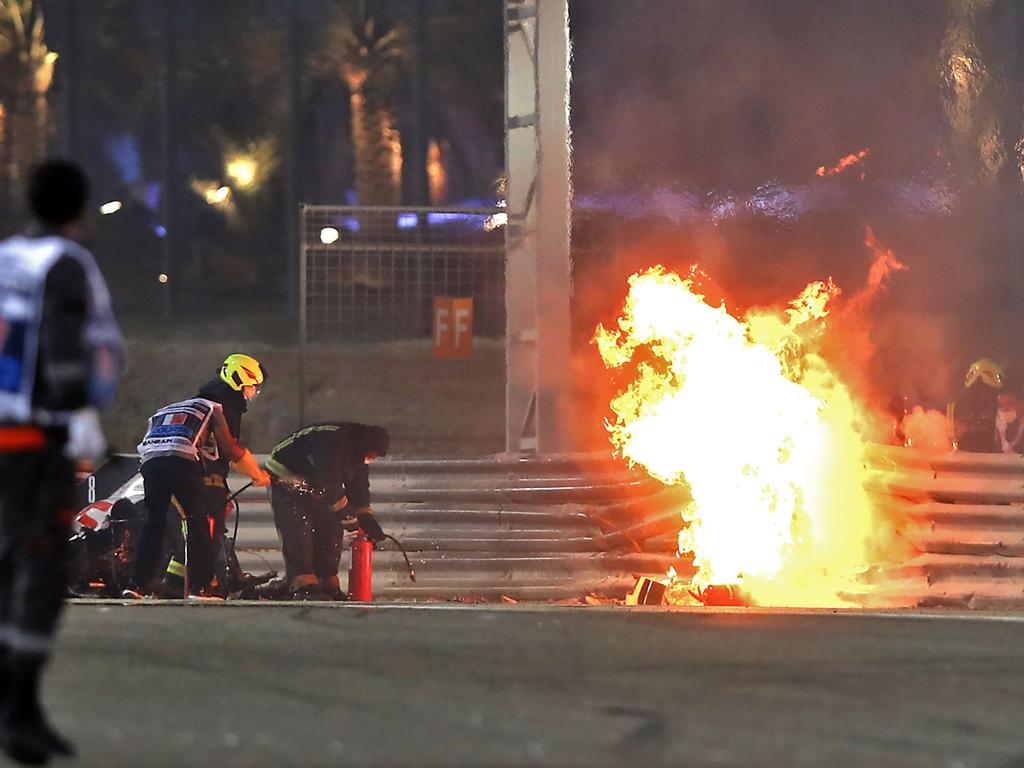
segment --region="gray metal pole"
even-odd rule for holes
[[[568,0],[506,0],[505,109],[508,226],[506,232],[506,439],[508,451],[566,452],[573,448],[569,309],[571,277],[569,244],[571,193],[570,173]]]
[[[305,205],[300,204],[297,214],[299,226],[297,244],[299,256],[298,306],[299,318],[299,361],[297,377],[298,397],[298,423],[296,429],[305,426],[306,410],[306,386],[307,378],[306,374],[308,327],[308,309],[307,282],[308,262]]]
[[[569,99],[570,65],[568,0],[541,0],[538,4],[537,35],[539,157],[537,179],[537,331],[537,424],[538,452],[546,453],[572,451],[573,447],[573,417],[570,330],[570,299],[572,291],[570,243],[571,229],[571,138],[569,122]]]

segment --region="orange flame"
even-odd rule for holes
[[[816,171],[817,176],[822,177],[839,174],[848,168],[858,163],[870,154],[869,149],[865,148],[855,154],[851,154],[841,158],[835,166],[828,168],[823,165],[818,167]],[[860,180],[865,178],[863,173]]]
[[[679,554],[692,553],[697,572],[692,582],[669,591],[679,599],[710,584],[740,584],[754,602],[761,605],[830,606],[848,605],[852,594],[868,591],[857,579],[870,565],[878,514],[865,488],[865,429],[870,416],[821,355],[819,343],[840,290],[830,281],[812,283],[784,310],[754,310],[742,320],[706,303],[695,287],[696,268],[687,279],[658,266],[629,278],[630,290],[616,331],[599,326],[594,340],[607,367],[620,368],[633,363],[634,380],[610,403],[616,419],[607,425],[615,451],[663,482],[689,485],[693,501],[682,512],[684,526],[679,537]]]
[[[858,312],[866,309],[883,289],[886,280],[893,272],[905,271],[909,268],[897,259],[893,251],[882,246],[877,240],[871,228],[866,227],[865,244],[874,256],[874,260],[869,270],[867,284],[863,290],[854,296],[843,311],[848,314]]]

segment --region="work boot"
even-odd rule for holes
[[[175,583],[165,577],[156,583],[153,589],[153,596],[162,599],[183,599],[184,595],[184,586],[183,581],[175,580],[179,583]]]
[[[325,601],[330,599],[321,589],[319,584],[313,584],[309,585],[303,585],[293,590],[290,595],[290,599],[300,601]]]
[[[323,592],[321,591],[319,581],[315,575],[311,574],[301,574],[294,577],[290,583],[290,597],[294,600],[322,600],[327,599]]]
[[[33,733],[0,723],[0,749],[12,760],[23,765],[43,765],[49,762],[52,753],[48,750],[43,742]]]
[[[344,601],[348,599],[347,593],[340,588],[340,578],[336,575],[331,577],[321,577],[319,583],[320,591],[325,595],[326,599],[336,601]]]
[[[290,593],[290,581],[285,577],[278,577],[256,587],[255,592],[258,597],[269,599],[283,599]]]
[[[264,581],[264,577],[244,571],[231,574],[231,579],[232,591],[243,591],[259,584]]]
[[[13,759],[24,764],[39,765],[46,763],[51,755],[71,757],[75,754],[74,747],[51,726],[42,710],[39,698],[39,681],[45,656],[35,654],[9,653],[3,706],[0,712],[0,746]]]
[[[51,726],[43,714],[38,710],[24,718],[20,717],[14,722],[0,722],[0,745],[8,755],[19,762],[35,765],[43,764],[53,755],[70,758],[75,755],[75,748]]]

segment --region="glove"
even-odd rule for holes
[[[68,439],[64,451],[67,457],[76,461],[94,461],[99,459],[106,453],[107,445],[101,427],[97,410],[93,408],[87,408],[76,411],[71,417],[68,427]]]
[[[384,540],[385,536],[383,531],[372,512],[365,512],[358,515],[357,519],[360,528],[373,543],[378,543]]]
[[[252,480],[254,487],[260,488],[265,487],[270,484],[270,475],[258,465],[255,458],[249,450],[245,450],[243,455],[232,467],[246,475]]]

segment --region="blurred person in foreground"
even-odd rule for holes
[[[266,368],[254,357],[239,353],[227,356],[214,376],[199,388],[196,396],[220,404],[229,434],[236,442],[241,440],[242,419],[252,401],[258,397],[266,379]],[[226,452],[213,459],[207,458],[202,462],[205,505],[212,523],[213,537],[213,557],[216,562],[223,553],[225,567],[216,574],[218,581],[218,590],[222,595],[245,588],[257,578],[242,571],[233,547],[228,547],[226,517],[231,491],[228,485],[230,466],[229,458]],[[163,581],[163,591],[167,594],[182,595],[185,565],[183,548],[170,560]]]
[[[27,764],[43,764],[53,756],[71,756],[74,748],[51,727],[42,710],[39,693],[41,672],[50,654],[67,587],[68,571],[66,548],[70,532],[75,460],[97,460],[106,450],[96,410],[111,403],[124,365],[124,348],[105,282],[91,254],[78,242],[83,235],[89,184],[82,170],[70,163],[52,159],[34,169],[28,182],[28,206],[34,221],[27,232],[0,242],[0,695],[0,745],[11,758]]]
[[[375,459],[387,455],[390,437],[383,427],[348,422],[311,425],[291,435],[274,448],[266,465],[271,475],[271,503],[286,566],[286,575],[256,589],[258,595],[275,598],[344,600],[347,595],[341,590],[338,573],[345,530],[360,529],[376,544],[385,538],[370,505],[369,463]]]

